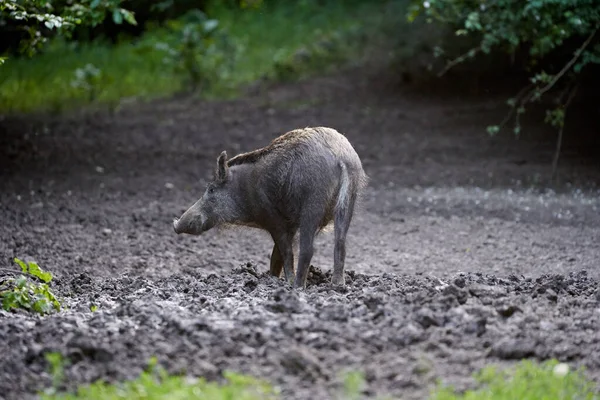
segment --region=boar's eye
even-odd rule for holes
[[[208,193],[212,193],[210,194],[214,193],[214,187],[211,186],[210,188],[209,186]]]

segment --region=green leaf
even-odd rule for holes
[[[20,266],[23,273],[27,273],[28,271],[28,267],[26,263],[21,260],[17,258],[14,258],[14,262],[18,264]]]
[[[118,25],[123,23],[123,16],[120,9],[116,8],[115,10],[114,8],[112,15],[114,23]]]
[[[137,22],[134,16],[134,13],[132,12],[121,8],[120,11],[125,21],[132,25],[137,25]]]
[[[34,311],[35,311],[41,314],[45,314],[50,312],[50,305],[45,297],[40,297],[34,302],[32,307]]]
[[[50,272],[46,272],[41,269],[35,262],[30,262],[29,265],[29,273],[34,276],[40,279],[44,282],[47,283],[51,281],[52,279],[52,275]]]
[[[217,28],[219,24],[218,20],[212,19],[211,19],[204,22],[204,31],[208,33],[213,31]]]
[[[497,125],[491,125],[493,126],[488,126],[487,129],[488,134],[492,135],[492,136],[498,133],[500,129],[501,128]]]
[[[27,278],[25,276],[21,275],[16,280],[16,288],[22,289],[23,288],[24,288],[27,282]]]
[[[90,305],[90,311],[92,312],[96,312],[98,310],[98,306],[94,304]]]
[[[18,306],[16,300],[16,293],[15,293],[11,291],[7,291],[0,294],[2,298],[2,304],[3,308],[5,311],[9,311],[14,308],[18,308]]]
[[[481,30],[482,28],[480,21],[479,14],[479,12],[473,12],[469,13],[469,14],[466,21],[465,22],[465,28],[469,30]]]

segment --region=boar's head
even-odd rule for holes
[[[220,224],[234,222],[239,213],[236,197],[236,186],[231,172],[227,164],[227,155],[224,150],[219,156],[217,160],[217,167],[213,181],[209,183],[202,197],[186,211],[183,214],[180,218],[173,221],[173,225],[174,231],[178,234],[185,233],[193,235],[199,235],[208,230]]]

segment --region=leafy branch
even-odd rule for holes
[[[121,3],[126,0],[83,0],[76,2],[66,2],[43,0],[0,0],[0,22],[6,23],[9,19],[20,30],[27,33],[27,37],[20,42],[20,51],[30,56],[37,52],[47,40],[47,36],[51,34],[61,34],[68,37],[77,25],[96,26],[104,20],[107,14],[111,14],[114,22],[119,25],[124,21],[133,25],[137,24],[134,13],[121,7]],[[0,66],[5,59],[1,58]]]
[[[482,46],[478,46],[469,50],[465,53],[463,55],[459,56],[452,60],[448,61],[446,65],[436,76],[441,77],[447,73],[451,69],[457,65],[469,59],[473,58],[482,51]]]
[[[556,148],[552,164],[552,180],[555,180],[557,175],[557,169],[562,145],[564,128],[564,121],[566,117],[566,112],[577,91],[578,86],[574,86],[570,91],[569,95],[566,101],[562,107],[562,115],[560,115],[560,121],[557,140]],[[552,115],[552,113],[549,114]]]

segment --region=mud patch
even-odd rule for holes
[[[400,276],[385,274],[373,276],[348,272],[346,288],[334,288],[328,282],[331,274],[313,268],[307,291],[293,291],[282,281],[259,272],[251,265],[245,265],[223,276],[191,272],[156,280],[140,277],[97,279],[84,274],[62,282],[56,290],[66,299],[68,310],[54,316],[39,318],[3,313],[0,322],[0,351],[6,361],[0,367],[0,389],[7,399],[19,399],[51,384],[44,360],[44,352],[59,351],[70,361],[66,371],[68,388],[98,379],[113,381],[135,378],[154,354],[171,373],[187,373],[219,380],[224,369],[232,369],[264,378],[281,387],[285,398],[331,398],[339,388],[339,376],[346,369],[363,371],[369,384],[364,394],[389,393],[411,399],[423,399],[435,379],[468,384],[470,374],[485,362],[511,360],[529,357],[541,360],[552,357],[585,365],[595,375],[600,369],[600,321],[598,283],[583,272],[564,275],[546,275],[534,279],[514,276],[503,278],[478,274],[460,274],[445,282],[433,277]],[[88,311],[91,304],[99,305],[96,312]]]

